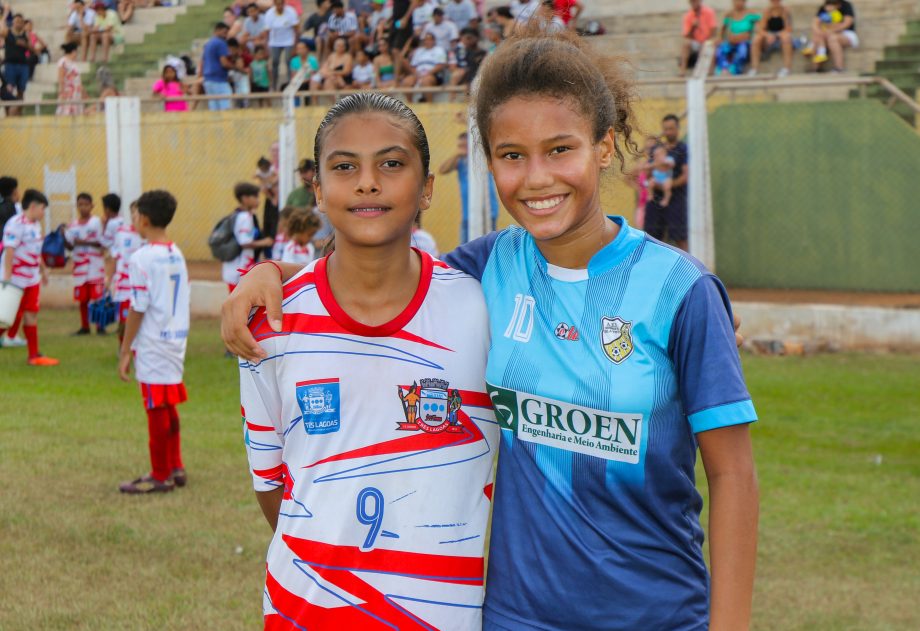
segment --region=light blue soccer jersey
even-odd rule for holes
[[[621,228],[617,238],[594,256],[585,272],[550,267],[526,231],[515,227],[467,244],[445,258],[449,264],[481,278],[490,316],[492,344],[487,369],[488,389],[502,427],[484,618],[484,629],[631,630],[695,630],[708,628],[708,575],[702,554],[703,532],[698,519],[703,502],[695,487],[696,433],[757,420],[744,382],[733,333],[728,297],[720,281],[694,259],[628,226],[623,217],[614,218]]]

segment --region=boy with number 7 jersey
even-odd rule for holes
[[[167,238],[166,229],[175,214],[177,202],[167,191],[157,190],[144,193],[137,201],[137,231],[148,243],[132,254],[129,266],[129,277],[131,288],[130,311],[127,318],[119,365],[120,376],[125,382],[130,379],[130,366],[133,355],[137,380],[140,385],[148,420],[151,472],[119,486],[123,493],[140,494],[172,491],[175,486],[184,486],[187,480],[180,452],[179,419],[176,405],[188,399],[183,381],[183,368],[189,325],[190,290],[185,259],[176,245]]]

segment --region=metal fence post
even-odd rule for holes
[[[488,190],[489,182],[489,175],[488,166],[475,117],[474,98],[471,97],[468,113],[468,146],[467,209],[467,239],[472,240],[486,234],[490,226]],[[471,94],[475,94],[478,89],[478,76],[471,87]]]
[[[297,148],[295,109],[295,99],[298,91],[307,75],[305,68],[301,68],[291,80],[284,92],[282,98],[283,120],[279,127],[279,156],[278,160],[279,180],[279,188],[278,203],[280,209],[295,187],[294,173],[298,163]]]
[[[712,42],[707,42],[699,54],[693,77],[687,81],[687,94],[689,161],[688,201],[689,249],[691,254],[698,259],[711,270],[715,270],[715,254],[712,199],[706,100],[706,78],[712,63],[714,48]]]

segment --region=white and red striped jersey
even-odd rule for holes
[[[283,262],[305,265],[311,262],[315,259],[315,249],[312,243],[308,243],[305,245],[298,245],[295,241],[291,240],[286,242],[282,255],[281,260]]]
[[[72,258],[73,262],[73,274],[74,284],[78,287],[86,283],[103,283],[105,277],[103,252],[101,248],[96,246],[78,245],[73,248]],[[65,232],[65,239],[72,244],[76,239],[102,243],[103,227],[100,218],[96,216],[92,216],[84,221],[78,219],[70,223]]]
[[[110,217],[105,223],[102,236],[100,242],[110,253],[115,241],[115,237],[119,229],[123,227],[125,224],[124,218],[120,216]]]
[[[493,463],[499,432],[483,382],[490,339],[485,303],[478,281],[421,253],[422,271],[416,294],[405,310],[389,323],[372,327],[356,322],[337,304],[327,281],[325,257],[315,261],[284,285],[283,333],[275,333],[267,326],[264,310],[255,311],[249,327],[268,355],[260,364],[240,363],[241,393],[245,441],[256,492],[284,488],[278,526],[269,548],[263,604],[266,628],[431,630],[479,628],[483,595],[483,553],[492,492]]]
[[[225,283],[237,285],[241,276],[240,270],[247,270],[255,264],[255,250],[250,248],[244,248],[238,256],[231,261],[222,263],[222,277]],[[251,243],[257,239],[258,231],[256,227],[253,212],[238,209],[235,215],[234,224],[234,236],[239,244]]]
[[[115,261],[115,267],[111,290],[112,294],[112,300],[117,303],[131,299],[131,287],[129,269],[130,258],[145,242],[131,224],[120,226],[115,234],[110,252]]]
[[[278,231],[275,237],[272,249],[272,260],[282,260],[284,249],[288,241],[287,236],[282,231]]]
[[[144,313],[141,326],[130,348],[135,351],[135,370],[137,381],[148,384],[182,384],[184,361],[190,316],[190,288],[185,260],[179,248],[173,243],[151,242],[137,250],[130,258],[129,271],[131,287],[131,310]]]
[[[12,254],[13,258],[10,282],[15,286],[23,289],[39,284],[41,280],[41,252],[43,240],[41,221],[29,221],[24,214],[18,214],[8,220],[3,230],[2,248],[3,252],[0,256],[0,270],[5,270],[6,258]]]

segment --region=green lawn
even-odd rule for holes
[[[42,314],[43,352],[63,360],[59,368],[27,368],[23,349],[0,349],[0,480],[0,629],[250,629],[259,628],[264,551],[270,534],[252,498],[240,430],[235,361],[224,359],[216,320],[194,321],[185,374],[191,400],[180,408],[189,487],[161,497],[126,497],[115,491],[118,482],[147,470],[146,423],[136,385],[119,382],[115,370],[115,341],[111,338],[69,338],[78,323],[76,313],[49,311]],[[920,563],[920,356],[835,355],[810,358],[744,358],[746,372],[762,421],[755,426],[754,439],[762,492],[760,552],[755,606],[756,630],[920,629]]]

